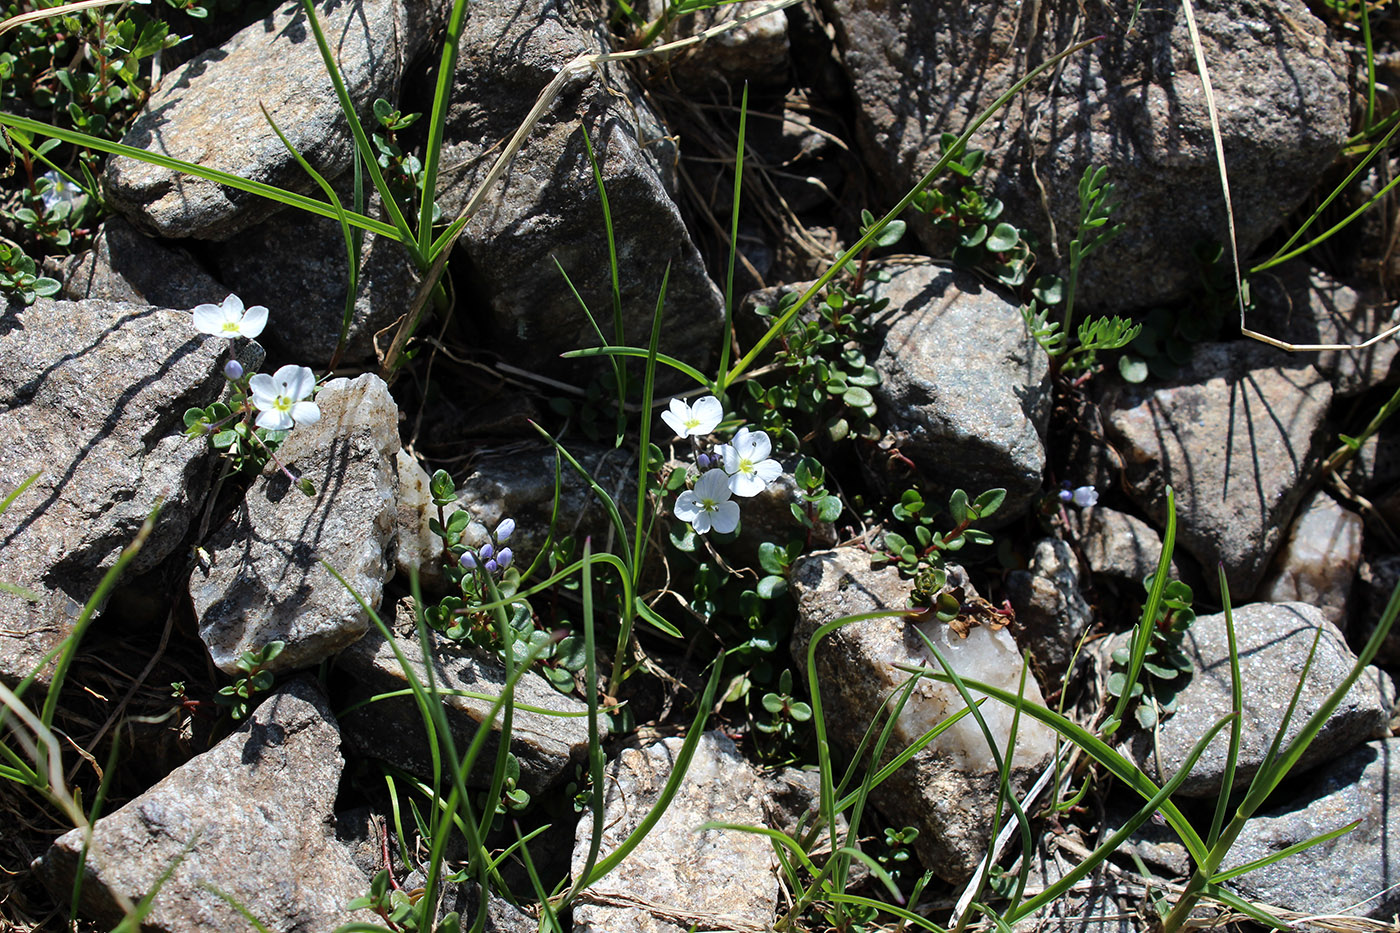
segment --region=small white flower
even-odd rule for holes
[[[674,398],[670,401],[669,410],[661,414],[662,420],[675,431],[679,438],[694,436],[700,437],[711,433],[718,425],[723,417],[722,405],[715,396],[705,396],[696,400],[692,407],[679,398]]]
[[[696,532],[703,534],[712,529],[721,533],[731,533],[737,526],[739,518],[739,506],[730,500],[731,493],[727,476],[722,470],[712,469],[703,474],[697,482],[694,489],[683,491],[678,497],[674,509],[675,516],[692,524]]]
[[[249,387],[253,405],[259,412],[255,425],[271,430],[289,430],[296,425],[310,425],[320,420],[320,410],[314,402],[308,400],[315,388],[315,376],[311,368],[290,364],[281,367],[273,375],[259,374],[252,377]]]
[[[1098,494],[1094,486],[1090,485],[1074,488],[1071,497],[1073,503],[1080,508],[1088,508],[1096,505],[1098,498]]]
[[[240,336],[254,339],[264,330],[269,312],[266,307],[258,305],[245,309],[242,300],[230,293],[219,306],[209,303],[199,305],[192,310],[193,320],[196,329],[204,333],[230,338]]]
[[[780,464],[768,456],[771,451],[771,440],[764,431],[751,432],[748,428],[741,428],[735,435],[731,444],[717,446],[716,452],[723,457],[723,471],[729,475],[728,485],[734,495],[745,497],[755,496],[778,478],[782,471]]]

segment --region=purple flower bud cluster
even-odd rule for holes
[[[512,535],[516,528],[516,521],[510,517],[499,522],[491,536],[492,539],[474,551],[468,550],[461,555],[459,563],[464,570],[474,570],[481,569],[493,576],[503,572],[510,567],[513,561],[513,550],[508,547],[496,547]]]

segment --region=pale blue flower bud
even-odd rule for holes
[[[1086,485],[1074,489],[1072,496],[1072,500],[1074,504],[1081,508],[1088,508],[1096,505],[1098,498],[1098,494],[1093,485]]]
[[[700,470],[706,470],[710,465],[710,457],[703,453],[699,453],[696,458],[696,463]]]
[[[512,518],[506,518],[499,523],[495,532],[495,538],[498,543],[506,541],[513,533],[516,528],[516,521]]]
[[[245,371],[243,366],[236,360],[229,360],[223,368],[223,372],[227,379],[234,381],[240,380],[243,376]]]
[[[500,568],[495,560],[488,560],[485,565],[485,568],[488,573],[493,574],[497,573]]]
[[[495,554],[494,546],[488,542],[479,549],[479,555],[483,560],[492,558]]]
[[[476,558],[469,550],[462,554],[458,562],[462,568],[468,570],[474,570],[478,566]]]
[[[1073,498],[1073,494],[1071,490],[1065,487],[1064,489],[1060,490],[1058,494],[1060,501],[1067,503],[1071,502]]]
[[[509,567],[513,560],[513,551],[508,547],[501,549],[497,558],[498,565],[503,570]]]

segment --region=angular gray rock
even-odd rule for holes
[[[1251,329],[1294,344],[1361,344],[1400,323],[1400,310],[1378,290],[1362,286],[1354,288],[1300,262],[1291,262],[1253,277],[1250,284],[1256,307],[1246,322]],[[1393,337],[1362,349],[1310,351],[1299,354],[1299,358],[1311,362],[1331,383],[1336,394],[1343,397],[1355,395],[1379,384],[1400,382],[1400,367],[1396,361],[1400,343]]]
[[[717,732],[704,733],[679,789],[663,816],[626,860],[581,895],[574,908],[574,928],[577,933],[680,933],[695,929],[762,930],[772,923],[778,903],[778,886],[772,845],[764,835],[725,830],[696,831],[700,825],[713,821],[761,827],[765,825],[765,789],[762,779],[727,737]],[[601,858],[615,849],[637,826],[654,804],[672,771],[683,739],[668,738],[641,749],[623,749],[609,769]],[[587,813],[578,825],[573,858],[574,872],[581,872],[589,847],[593,819]]]
[[[1125,490],[1160,525],[1166,520],[1166,486],[1174,488],[1178,518],[1178,544],[1209,568],[1223,562],[1233,601],[1240,603],[1252,594],[1307,488],[1307,483],[1325,444],[1324,419],[1333,394],[1330,385],[1311,367],[1271,349],[1246,342],[1199,345],[1178,379],[1166,384],[1123,385],[1107,392],[1104,401],[1109,439],[1124,458]]]
[[[1318,631],[1321,636],[1296,710],[1283,739],[1290,742],[1329,693],[1345,679],[1356,659],[1339,631],[1316,608],[1300,603],[1255,603],[1233,609],[1243,688],[1243,733],[1233,787],[1244,787],[1258,770],[1279,727]],[[1198,617],[1185,636],[1183,648],[1195,667],[1194,675],[1177,696],[1177,713],[1162,720],[1156,738],[1162,770],[1152,736],[1138,732],[1130,743],[1132,757],[1148,775],[1161,782],[1175,774],[1198,739],[1231,710],[1230,666],[1224,613]],[[1342,699],[1294,770],[1296,774],[1338,757],[1371,738],[1384,734],[1397,696],[1390,676],[1371,666]],[[1214,739],[1178,792],[1185,797],[1214,797],[1220,793],[1229,741],[1228,726]],[[1128,643],[1122,634],[1113,640],[1114,647]]]
[[[1048,421],[1050,401],[1049,359],[1026,329],[1017,307],[969,274],[930,264],[886,266],[889,278],[872,286],[872,295],[891,302],[874,320],[882,347],[872,361],[882,380],[872,391],[880,407],[876,419],[886,427],[881,451],[894,448],[917,467],[923,480],[944,497],[958,486],[974,496],[993,486],[1008,490],[1001,511],[983,525],[995,526],[1015,518],[1040,494],[1045,457],[1042,438]],[[908,481],[907,463],[891,457],[874,465],[877,472]]]
[[[1195,286],[1198,266],[1192,251],[1199,241],[1227,242],[1225,208],[1218,191],[1215,157],[1205,101],[1181,5],[1138,10],[1130,31],[1123,10],[1059,0],[1024,6],[986,0],[950,5],[924,0],[895,5],[871,0],[833,0],[825,4],[858,102],[857,137],[891,198],[904,194],[938,159],[940,133],[957,133],[1034,66],[1076,41],[1099,34],[1108,37],[1065,61],[982,127],[969,144],[987,151],[987,183],[1006,204],[1002,219],[1034,231],[1041,245],[1041,267],[1064,255],[1079,217],[1078,183],[1087,165],[1108,166],[1108,178],[1124,196],[1113,220],[1125,223],[1125,232],[1083,267],[1080,300],[1113,308],[1151,305]],[[1248,254],[1302,200],[1337,156],[1349,130],[1348,65],[1337,44],[1302,1],[1229,0],[1195,9],[1217,103],[1241,250]]]
[[[1079,590],[1080,564],[1069,545],[1061,539],[1047,538],[1037,542],[1027,571],[1012,571],[1005,579],[1006,593],[1015,611],[1020,641],[1030,653],[1047,689],[1057,690],[1074,657],[1081,638],[1093,618],[1093,611]]]
[[[384,585],[394,571],[398,436],[397,408],[383,381],[369,373],[354,380],[333,379],[315,396],[322,418],[313,425],[295,427],[277,454],[297,477],[311,479],[317,494],[308,498],[272,465],[253,483],[235,516],[207,540],[210,566],[193,570],[189,586],[202,638],[218,668],[232,674],[241,653],[282,639],[286,648],[269,667],[273,670],[293,670],[317,663],[360,639],[370,621],[352,593],[324,568],[321,560],[337,570],[372,609],[380,605]]]
[[[441,538],[430,531],[429,520],[438,518],[438,509],[432,504],[431,478],[422,465],[406,450],[401,449],[396,456],[397,472],[399,483],[397,495],[397,533],[396,570],[406,579],[416,572],[422,585],[430,589],[440,587],[446,581],[443,572],[444,549]],[[461,509],[458,505],[443,508],[444,519]]]
[[[263,105],[298,151],[324,176],[333,179],[349,168],[354,145],[301,4],[291,3],[238,33],[220,48],[201,53],[165,80],[122,141],[129,145],[301,193],[320,192],[272,130],[259,105]],[[281,209],[278,203],[134,159],[114,156],[107,164],[103,185],[109,205],[138,227],[161,236],[224,240]],[[376,97],[396,100],[403,68],[419,51],[426,36],[403,0],[328,1],[317,4],[321,25],[340,66],[349,95],[364,117]]]
[[[1001,620],[976,594],[961,567],[949,566],[949,589],[965,606],[968,635],[959,638],[951,626],[931,618],[919,621],[897,616],[854,623],[829,634],[816,650],[816,666],[829,733],[839,749],[853,751],[889,696],[908,683],[907,667],[941,669],[914,629],[923,631],[960,675],[1016,693],[1022,668],[1018,647],[1006,629],[989,627]],[[987,847],[998,783],[996,766],[976,721],[968,715],[934,740],[874,791],[871,800],[895,825],[913,824],[922,831],[914,843],[924,867],[952,883],[968,879]],[[807,554],[796,564],[791,581],[799,612],[791,646],[793,657],[804,669],[811,637],[822,624],[853,614],[904,607],[912,586],[893,568],[871,571],[867,552],[846,548]],[[915,742],[927,730],[964,706],[954,686],[921,678],[893,729],[887,759]],[[1048,762],[1054,750],[1054,735],[1044,726],[1023,716],[1020,722],[1012,772],[1013,784],[1019,794]],[[990,699],[979,708],[1003,753],[1013,714],[1011,708]],[[1026,701],[1044,703],[1034,678],[1026,678]]]
[[[1160,557],[1162,542],[1160,535],[1147,523],[1133,516],[1100,505],[1078,513],[1079,546],[1092,572],[1111,578],[1139,585],[1146,576],[1154,572]]]
[[[1229,881],[1229,886],[1250,899],[1312,916],[1342,914],[1390,921],[1400,909],[1400,892],[1395,883],[1400,870],[1400,821],[1396,821],[1397,789],[1400,785],[1400,739],[1391,738],[1362,745],[1319,771],[1293,798],[1248,822],[1221,868],[1228,869],[1266,856],[1359,819],[1361,824],[1351,832]]]
[[[1363,519],[1357,513],[1349,511],[1324,492],[1319,491],[1299,509],[1286,541],[1276,556],[1275,566],[1256,594],[1260,600],[1274,602],[1304,601],[1320,610],[1328,620],[1339,627],[1345,626],[1349,596],[1362,556]]]
[[[135,536],[157,500],[165,502],[154,531],[130,567],[132,574],[150,569],[174,552],[199,516],[214,460],[207,439],[184,437],[184,409],[211,404],[224,391],[223,364],[229,357],[229,342],[197,333],[187,313],[96,301],[69,302],[41,299],[29,308],[11,305],[0,316],[0,427],[6,440],[0,447],[0,468],[5,496],[35,472],[39,478],[0,516],[1,580],[28,588],[40,597],[36,604],[5,590],[0,592],[0,680],[11,684],[31,673],[46,652],[62,641],[103,575]]]
[[[561,351],[598,345],[598,338],[560,270],[567,274],[611,341],[613,337],[608,251],[603,216],[582,132],[589,133],[609,198],[621,267],[622,309],[627,343],[646,347],[664,271],[670,266],[660,350],[705,367],[717,352],[723,318],[722,296],[709,277],[672,197],[675,147],[632,79],[622,70],[608,65],[599,74],[589,70],[570,84],[536,128],[458,241],[484,294],[479,322],[495,338],[504,355],[518,365],[558,374]],[[471,5],[447,119],[440,204],[446,217],[456,216],[491,166],[503,141],[512,136],[546,84],[576,55],[610,50],[596,12],[575,0],[484,0]]]
[[[777,10],[749,20],[693,46],[641,60],[651,75],[649,82],[663,88],[668,85],[685,88],[690,92],[740,90],[747,83],[752,88],[786,88],[790,69],[787,21],[784,11]],[[723,23],[729,23],[752,12],[752,7],[728,3],[677,17],[658,41],[670,41],[694,35]],[[666,4],[645,0],[636,7],[650,22],[661,14]]]
[[[519,786],[533,795],[570,776],[569,766],[586,760],[589,737],[585,704],[577,698],[559,693],[540,674],[529,670],[516,681],[516,703],[564,714],[554,715],[516,708],[513,718],[511,748],[521,766]],[[440,689],[467,691],[487,697],[453,696],[442,699],[458,753],[463,754],[489,712],[493,701],[505,687],[505,671],[499,660],[468,642],[456,642],[432,632],[433,675]],[[346,743],[362,755],[381,759],[425,780],[432,780],[430,751],[420,714],[410,695],[370,703],[341,717]],[[412,611],[403,604],[395,606],[395,645],[390,645],[376,629],[337,657],[334,670],[347,679],[351,703],[379,694],[410,688],[394,650],[395,646],[404,654],[420,682],[426,683],[427,672],[413,626]],[[489,786],[500,730],[499,719],[468,782],[473,786]],[[607,736],[606,718],[599,718],[600,736]]]
[[[219,304],[231,290],[210,277],[187,250],[163,244],[142,234],[118,214],[105,220],[91,250],[62,260],[51,273],[63,283],[62,296],[74,300],[99,299],[187,310],[203,303]],[[259,302],[247,301],[249,306]]]
[[[262,304],[270,309],[269,325],[261,338],[274,351],[317,369],[329,366],[341,329],[349,280],[347,252],[338,221],[294,210],[283,212],[247,230],[235,240],[218,245],[212,252],[221,278],[248,304]],[[376,364],[375,335],[408,312],[421,278],[405,247],[390,238],[365,233],[360,252],[360,267],[355,305],[340,365]],[[369,216],[381,216],[378,196],[370,198]],[[393,332],[378,337],[380,350],[387,350],[393,338]],[[352,203],[347,193],[341,192],[346,205]]]
[[[148,791],[97,823],[85,864],[81,908],[85,914],[110,926],[123,917],[122,902],[133,903],[148,893],[167,870],[174,869],[160,889],[142,929],[174,931],[243,929],[248,921],[216,892],[224,892],[275,933],[327,933],[354,919],[371,920],[372,914],[355,915],[345,909],[349,901],[366,893],[370,882],[335,837],[333,809],[343,766],[336,723],[313,680],[299,679],[283,686],[260,705],[249,720],[216,747],[181,766]],[[62,903],[71,895],[84,835],[79,829],[60,837],[34,867]]]

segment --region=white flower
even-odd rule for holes
[[[741,428],[735,435],[731,444],[717,446],[716,452],[723,457],[723,471],[729,475],[728,485],[734,495],[745,497],[757,495],[782,473],[780,463],[767,457],[771,451],[771,440],[764,431],[751,432],[748,428]]]
[[[1071,497],[1073,503],[1080,508],[1088,508],[1096,505],[1098,498],[1098,494],[1094,486],[1090,485],[1074,488]]]
[[[675,431],[679,438],[708,435],[715,429],[723,418],[722,405],[715,396],[705,396],[696,400],[692,407],[679,398],[670,399],[669,410],[661,414],[662,420]]]
[[[249,387],[253,405],[260,412],[256,420],[256,426],[272,430],[289,430],[296,425],[310,425],[320,420],[320,410],[314,402],[308,400],[315,388],[315,377],[311,368],[291,364],[280,367],[273,375],[259,374],[252,377]]]
[[[193,320],[196,329],[204,333],[230,338],[241,336],[255,339],[263,330],[267,322],[268,308],[258,305],[245,309],[242,301],[235,294],[229,294],[219,306],[209,303],[199,305],[192,310]]]
[[[673,513],[682,520],[692,524],[697,533],[705,533],[712,529],[721,533],[731,533],[737,526],[739,518],[739,506],[730,500],[729,480],[721,469],[712,469],[703,474],[697,482],[694,489],[684,491],[678,496]]]

